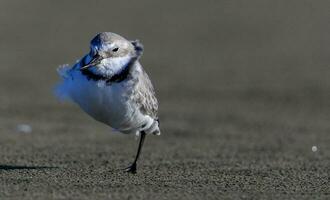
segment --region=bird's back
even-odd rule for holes
[[[160,133],[159,125],[158,112],[158,101],[155,95],[154,87],[153,86],[150,80],[148,75],[140,65],[140,71],[138,75],[138,81],[136,84],[132,97],[133,102],[135,103],[140,113],[147,118],[147,119],[144,125],[145,127],[143,131],[154,134],[159,135]]]

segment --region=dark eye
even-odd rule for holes
[[[117,52],[119,49],[120,48],[116,48],[112,49],[113,52]]]

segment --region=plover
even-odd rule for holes
[[[63,81],[56,86],[56,95],[61,99],[67,99],[79,105],[85,112],[98,121],[108,125],[122,133],[140,135],[140,141],[134,161],[129,167],[125,169],[128,172],[136,173],[137,163],[144,141],[146,134],[160,135],[159,123],[157,114],[158,108],[158,104],[152,84],[147,74],[139,62],[139,59],[143,52],[143,45],[137,40],[133,41],[129,41],[117,34],[109,32],[98,33],[91,41],[89,53],[75,63],[73,66],[65,65],[58,68],[58,71]]]

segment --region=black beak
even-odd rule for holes
[[[92,66],[94,66],[100,63],[103,58],[103,57],[98,54],[95,54],[91,60],[90,61],[90,62],[81,67],[80,70],[83,70],[88,68]]]

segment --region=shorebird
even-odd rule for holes
[[[158,109],[158,105],[153,86],[147,74],[139,62],[139,59],[143,52],[143,46],[138,40],[130,41],[117,34],[109,32],[98,33],[91,41],[89,53],[76,62],[73,66],[67,65],[58,67],[58,72],[63,81],[56,86],[56,94],[61,99],[67,99],[81,106],[79,107],[96,120],[108,125],[120,132],[126,134],[135,134],[140,136],[139,144],[135,158],[133,162],[129,167],[125,168],[126,172],[136,173],[137,167],[137,163],[145,138],[147,134],[160,135],[159,122],[157,114]]]

